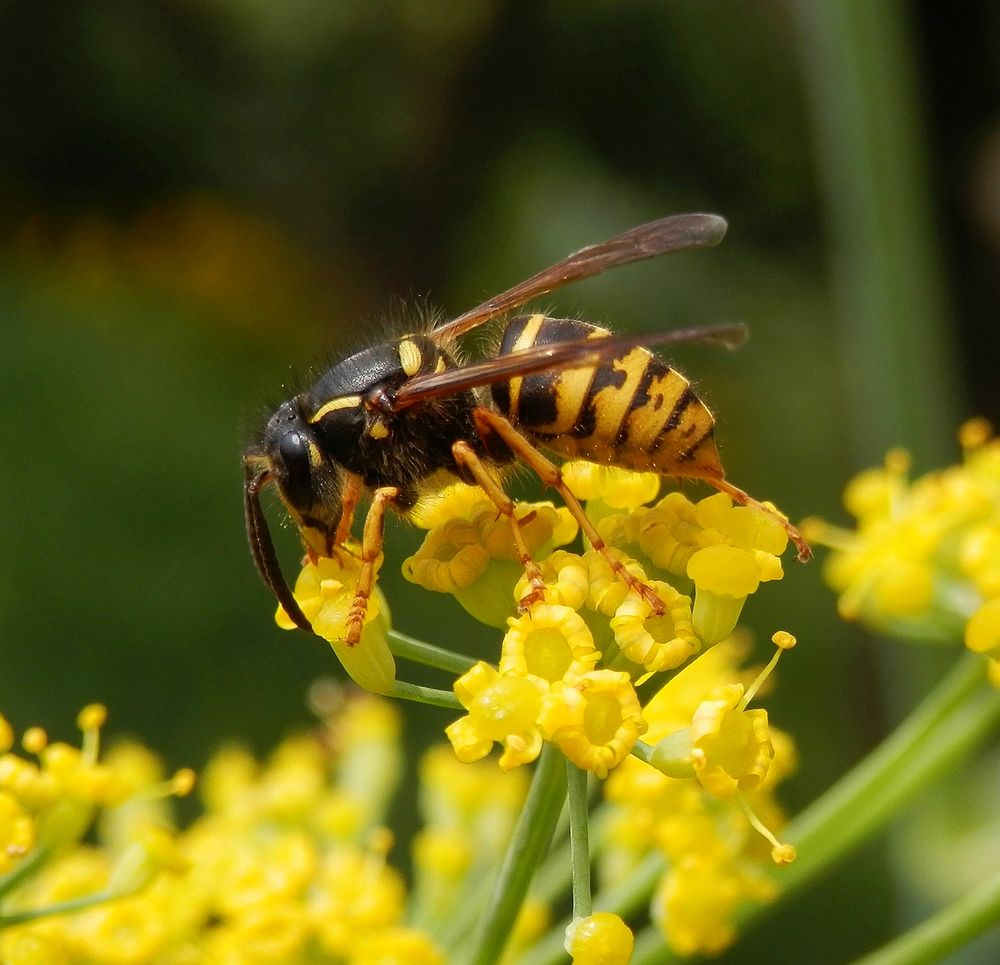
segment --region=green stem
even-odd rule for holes
[[[546,904],[551,905],[561,901],[570,889],[572,880],[572,850],[569,840],[560,840],[557,833],[553,844],[532,881],[531,895]],[[612,814],[612,807],[604,802],[591,809],[589,821],[589,845],[591,864],[598,857],[607,841],[607,830]]]
[[[25,857],[20,863],[4,876],[0,877],[0,899],[16,889],[23,883],[35,874],[39,867],[46,862],[52,853],[50,848],[42,846],[37,848]]]
[[[475,665],[476,661],[468,656],[451,651],[401,633],[395,630],[390,630],[388,636],[391,652],[397,657],[415,662],[426,666],[461,675]]]
[[[791,822],[782,837],[796,846],[798,857],[794,863],[775,872],[785,895],[798,888],[883,825],[906,804],[948,770],[965,758],[1000,722],[1000,695],[986,684],[984,660],[976,655],[965,654],[952,670],[896,730],[848,774]]]
[[[566,760],[570,829],[573,908],[573,920],[588,917],[592,910],[590,855],[589,839],[588,772],[575,766],[571,761]]]
[[[495,965],[500,959],[512,931],[533,874],[548,846],[566,795],[566,774],[563,755],[550,744],[546,744],[539,758],[529,793],[496,881],[491,902],[472,939],[470,965]]]
[[[1000,920],[1000,872],[968,894],[958,899],[950,906],[875,952],[857,961],[856,965],[922,965],[943,960],[949,953],[956,950],[995,924]]]
[[[122,896],[121,892],[112,892],[100,891],[92,894],[37,908],[8,913],[0,915],[0,930],[28,922],[83,910],[111,901]]]
[[[616,913],[626,920],[640,913],[649,902],[650,897],[666,870],[665,860],[659,853],[651,852],[618,884],[595,895],[592,906],[598,911],[608,911]],[[559,965],[567,960],[563,944],[565,931],[560,925],[551,930],[532,947],[531,951],[523,955],[519,961],[519,965]],[[658,941],[658,955],[651,958],[651,964],[667,961],[662,935],[650,928]],[[637,962],[633,955],[632,965]]]
[[[429,705],[458,710],[464,709],[454,693],[396,680],[387,696],[408,700]]]

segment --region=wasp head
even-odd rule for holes
[[[302,629],[311,632],[311,626],[299,608],[281,572],[260,499],[260,490],[272,484],[298,528],[306,547],[318,556],[331,556],[342,509],[344,470],[325,454],[316,441],[311,427],[303,416],[297,398],[282,404],[269,420],[259,443],[244,454],[245,474],[245,511],[251,554],[260,574],[290,617]]]

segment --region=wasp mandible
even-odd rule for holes
[[[347,623],[347,644],[358,642],[382,545],[385,513],[390,509],[406,516],[423,494],[454,478],[479,485],[512,527],[513,540],[532,587],[521,608],[540,600],[544,587],[501,482],[503,468],[516,460],[526,464],[560,495],[594,548],[603,554],[620,579],[643,596],[657,614],[664,608],[653,589],[629,573],[607,547],[544,449],[562,458],[579,458],[634,470],[705,481],[740,503],[775,513],[726,480],[714,439],[715,419],[684,376],[652,353],[649,347],[699,341],[734,347],[746,339],[743,325],[722,325],[642,335],[618,335],[586,322],[534,314],[507,319],[495,357],[467,364],[456,363],[458,338],[546,293],[614,267],[675,251],[718,245],[728,228],[725,219],[712,214],[685,214],[659,219],[577,252],[453,320],[361,350],[328,369],[312,387],[282,404],[268,421],[258,443],[244,454],[246,522],[251,553],[258,571],[292,621],[303,631],[313,632],[282,574],[259,499],[264,487],[273,485],[300,532],[307,554],[313,559],[343,552],[360,498],[370,496],[361,542],[359,583]],[[802,561],[811,553],[797,529],[780,518]]]

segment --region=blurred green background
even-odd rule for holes
[[[842,483],[894,444],[912,448],[918,471],[953,459],[957,421],[975,413],[1000,419],[1000,265],[1000,12],[989,2],[950,5],[850,2],[600,2],[469,0],[460,3],[225,0],[145,3],[0,2],[0,424],[4,551],[0,559],[0,706],[18,728],[38,722],[67,738],[78,707],[97,698],[111,706],[111,732],[134,732],[176,764],[200,765],[220,741],[237,735],[262,752],[307,717],[303,695],[312,679],[338,671],[326,645],[272,625],[273,602],[250,565],[243,534],[240,454],[263,417],[364,332],[424,300],[454,315],[579,247],[667,213],[708,209],[731,220],[724,246],[628,267],[549,297],[547,305],[628,331],[742,320],[753,329],[749,346],[733,354],[691,346],[675,359],[717,414],[722,453],[731,479],[797,518],[816,513],[838,519]],[[790,566],[785,582],[760,595],[746,615],[763,640],[781,626],[802,640],[768,703],[773,721],[798,737],[803,764],[784,797],[794,812],[868,750],[937,670],[933,655],[885,649],[838,622],[818,565]],[[932,898],[893,874],[888,849],[876,844],[731,954],[733,960],[842,961],[876,944]],[[397,574],[418,535],[391,525],[383,584],[403,632],[492,654],[498,642],[447,599],[430,600]],[[407,729],[414,753],[450,720],[446,712],[417,708]],[[281,533],[287,569],[295,563],[295,536]]]

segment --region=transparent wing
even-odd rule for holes
[[[398,389],[393,399],[393,410],[399,411],[428,400],[538,372],[559,368],[572,368],[595,364],[605,359],[620,355],[637,346],[658,346],[695,342],[716,344],[728,348],[737,348],[746,341],[748,330],[742,322],[637,335],[616,335],[535,346],[483,361],[411,378]]]
[[[710,247],[720,243],[729,225],[722,217],[710,214],[694,213],[666,217],[637,227],[604,242],[586,247],[568,256],[563,260],[439,327],[431,333],[439,344],[459,336],[544,294],[576,281],[591,277],[611,268],[675,251],[699,247]]]

